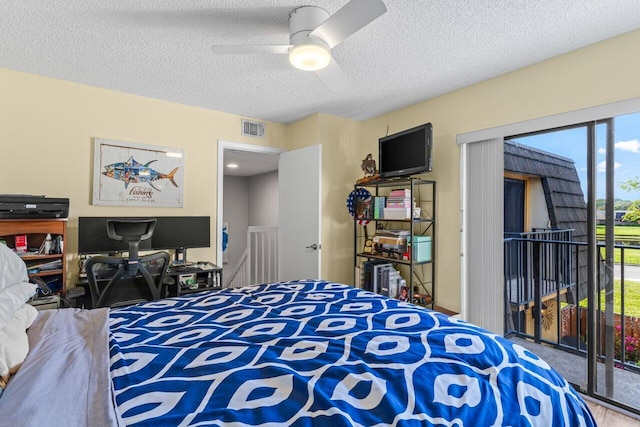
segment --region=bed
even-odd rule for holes
[[[28,331],[30,352],[0,399],[0,425],[98,425],[169,426],[189,425],[238,426],[335,426],[500,425],[587,426],[596,425],[585,403],[566,381],[542,360],[518,345],[467,323],[442,314],[342,284],[311,280],[276,283],[181,296],[112,310],[67,309],[42,311]]]

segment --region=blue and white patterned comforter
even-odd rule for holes
[[[111,373],[119,412],[127,424],[165,426],[191,425],[272,426],[395,426],[442,425],[489,426],[493,425],[588,426],[595,424],[585,404],[560,375],[532,353],[506,339],[445,315],[341,284],[318,281],[299,281],[247,287],[163,300],[110,311]]]

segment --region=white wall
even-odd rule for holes
[[[249,215],[248,224],[251,226],[271,226],[278,225],[278,172],[274,171],[254,176],[249,178]]]
[[[528,183],[530,187],[530,225],[531,229],[536,228],[549,228],[550,226],[548,210],[541,179],[539,178],[531,178]]]
[[[228,223],[229,241],[229,252],[228,263],[223,264],[223,277],[230,272],[246,248],[246,238],[247,228],[249,224],[249,179],[245,177],[224,176],[223,187],[223,221]]]
[[[223,221],[228,223],[229,229],[229,248],[228,263],[223,264],[223,277],[232,273],[231,269],[233,269],[247,247],[247,230],[250,225],[255,226],[278,225],[278,172],[273,172],[250,177],[224,176],[223,187]]]

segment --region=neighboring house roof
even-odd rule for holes
[[[573,241],[587,242],[587,206],[575,165],[573,160],[556,154],[540,150],[509,140],[504,140],[504,171],[539,177],[541,181],[551,224],[551,228],[564,229],[573,229]],[[586,246],[579,251],[579,267],[580,290],[578,300],[586,296],[587,262]]]
[[[533,148],[513,141],[504,141],[504,171],[540,177],[542,184],[552,228],[569,229],[574,229],[573,238],[577,241],[586,241],[587,233],[587,208],[574,161],[558,155]]]

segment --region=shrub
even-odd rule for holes
[[[625,361],[629,363],[640,363],[640,339],[629,335],[625,336],[624,343],[622,341],[621,325],[616,325],[614,344],[614,356],[617,360],[622,358],[622,349],[624,348]]]

